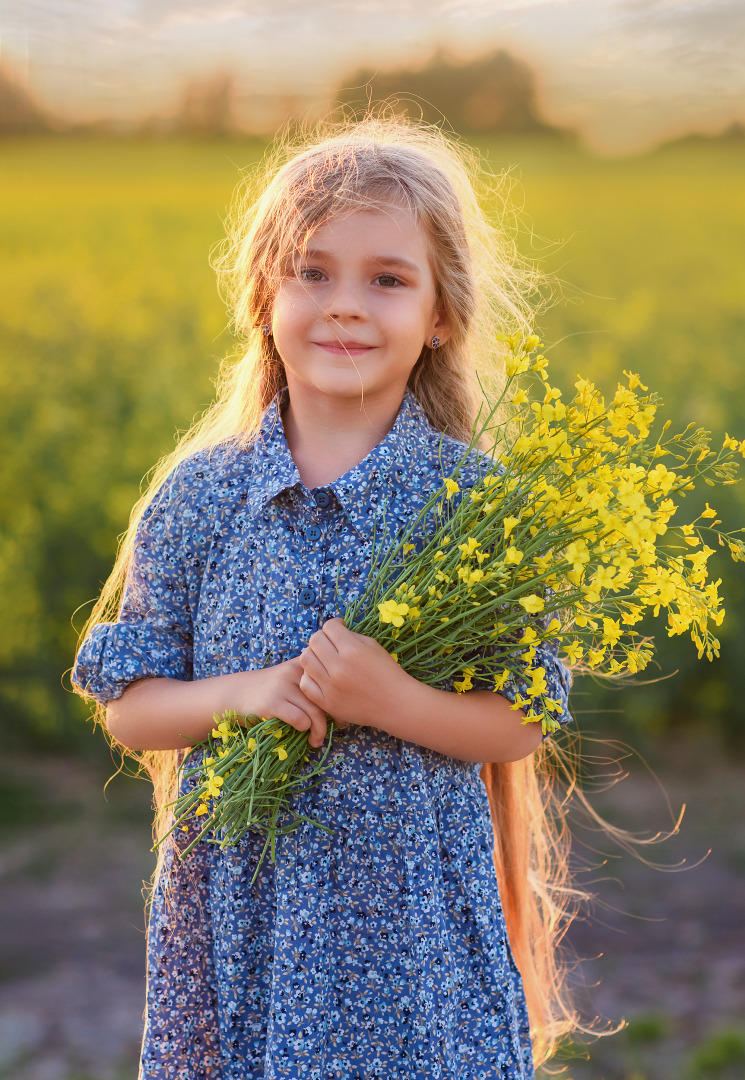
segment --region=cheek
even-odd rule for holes
[[[277,347],[281,353],[282,343],[290,344],[306,329],[312,318],[313,313],[309,304],[303,302],[301,298],[278,297],[273,305],[272,320],[272,331]]]

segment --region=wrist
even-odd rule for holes
[[[398,667],[396,677],[390,680],[381,702],[377,717],[370,722],[370,726],[375,726],[395,737],[399,737],[409,741],[419,742],[417,736],[426,724],[426,718],[436,706],[436,701],[439,691],[417,680]]]

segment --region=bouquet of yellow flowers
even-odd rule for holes
[[[365,591],[345,612],[344,625],[379,642],[410,675],[430,685],[452,678],[456,692],[468,691],[477,677],[500,692],[510,679],[517,690],[512,708],[525,710],[525,722],[541,723],[544,734],[557,729],[561,704],[548,696],[544,669],[537,661],[539,645],[554,642],[573,668],[610,676],[643,671],[653,655],[653,642],[637,629],[645,614],[665,612],[668,635],[690,634],[701,658],[718,656],[719,644],[713,629],[724,619],[719,583],[708,579],[707,564],[719,545],[737,561],[745,560],[741,529],[726,534],[709,503],[692,522],[673,524],[681,499],[700,482],[709,486],[736,483],[737,455],[745,455],[745,443],[726,436],[720,449],[712,449],[709,433],[690,424],[681,434],[669,434],[669,420],[655,438],[650,435],[660,403],[631,372],[608,404],[592,382],[579,377],[570,403],[548,382],[547,359],[535,334],[504,336],[507,348],[506,383],[498,401],[474,431],[472,442],[459,464],[397,537],[386,536],[376,547]],[[206,837],[223,845],[235,843],[250,828],[265,832],[273,860],[276,834],[298,827],[303,818],[292,811],[292,798],[319,780],[334,761],[328,759],[334,725],[320,761],[310,763],[308,737],[278,720],[227,714],[219,718],[197,766],[183,765],[194,785],[174,803],[175,829],[194,815],[204,821],[194,842]],[[486,440],[491,448],[480,454],[475,447]]]

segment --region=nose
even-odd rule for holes
[[[366,312],[361,288],[357,282],[348,276],[340,276],[330,283],[324,303],[324,313],[329,320],[353,319],[364,318]]]

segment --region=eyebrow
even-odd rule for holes
[[[384,265],[388,267],[395,267],[409,270],[415,272],[419,272],[420,268],[418,264],[399,256],[393,255],[375,255],[369,257],[365,260],[367,264],[373,266]],[[321,249],[309,248],[304,253],[305,259],[316,259],[333,261],[334,256],[330,253]]]

